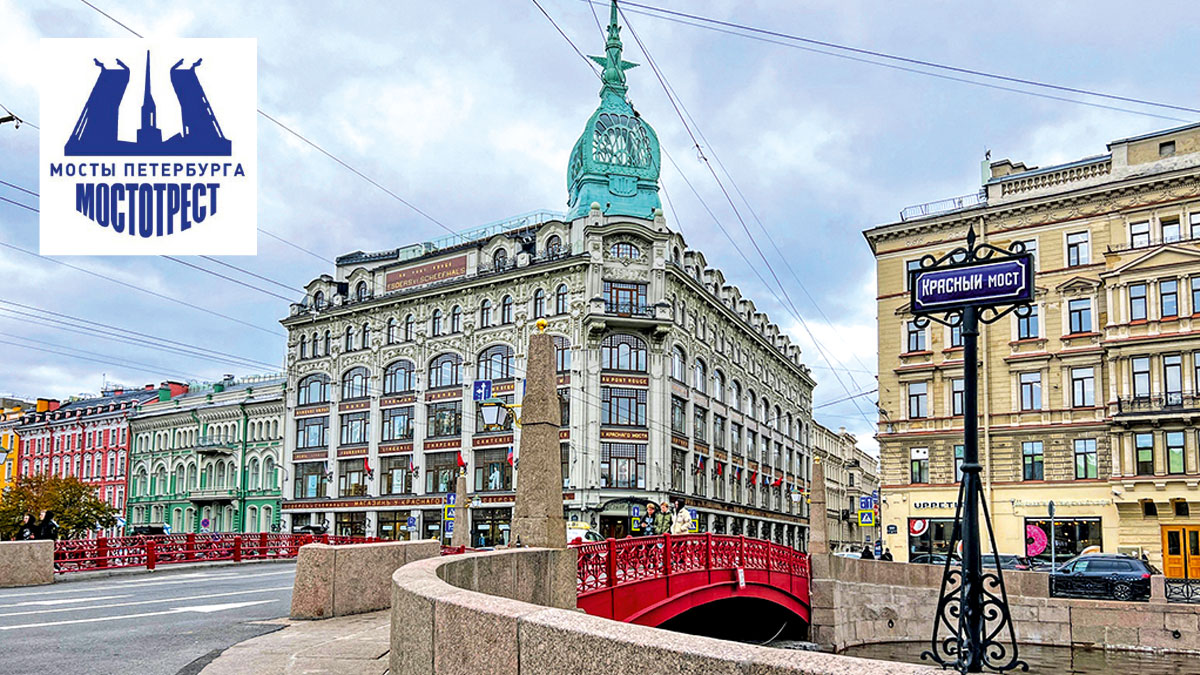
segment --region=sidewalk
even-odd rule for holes
[[[237,644],[226,650],[201,671],[199,675],[243,675],[250,672],[259,675],[381,675],[387,672],[390,637],[390,609],[375,612],[316,621],[294,621],[285,618],[268,623],[283,625],[282,629]]]

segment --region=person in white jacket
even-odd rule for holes
[[[682,502],[676,502],[675,507],[675,511],[672,522],[671,535],[681,535],[688,534],[691,528],[691,518],[688,510],[684,508]]]

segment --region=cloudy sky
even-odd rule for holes
[[[977,191],[984,152],[1040,166],[1104,152],[1106,141],[1179,124],[1170,120],[976,86],[687,25],[633,12],[628,17],[705,138],[705,155],[723,161],[725,188],[745,194],[738,210],[770,265],[763,263],[651,71],[644,65],[629,73],[630,97],[682,171],[663,158],[668,221],[800,342],[819,380],[817,405],[875,387],[874,263],[860,231],[896,219],[901,207]],[[260,107],[456,231],[535,209],[564,210],[567,155],[597,101],[598,79],[530,0],[344,3],[155,2],[96,0],[92,3],[145,36],[257,37]],[[71,257],[58,260],[238,319],[238,323],[0,246],[0,393],[61,397],[98,390],[104,379],[136,385],[170,377],[200,379],[267,371],[282,359],[284,301],[161,258]],[[924,3],[646,0],[648,4],[783,33],[985,71],[1196,108],[1195,2],[1157,2],[1132,13],[1126,1],[964,3],[937,0]],[[259,117],[259,226],[325,258],[359,249],[385,249],[446,234],[432,222]],[[38,39],[45,37],[130,37],[119,25],[76,0],[0,0],[0,102],[34,124],[38,123]],[[225,260],[296,289],[332,265],[267,236],[260,236],[258,257]],[[0,180],[37,192],[38,129],[0,125]],[[584,53],[601,53],[602,36],[584,0],[538,0]],[[873,397],[818,408],[817,418],[830,427],[846,426],[872,449]],[[37,250],[37,214],[0,201],[0,243]],[[224,352],[218,362],[150,348],[162,342],[122,332],[133,331]],[[81,319],[116,326],[126,340],[105,340],[76,333]],[[1187,114],[1060,93],[1054,94],[1186,119]],[[287,290],[195,258],[191,260],[287,296]],[[27,317],[20,305],[58,312],[61,327]],[[0,196],[36,206],[38,198],[1,184]],[[625,58],[647,63],[627,28]]]

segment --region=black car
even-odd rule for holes
[[[293,527],[293,534],[305,534],[320,535],[325,534],[328,530],[328,526],[307,524],[305,525]]]
[[[1051,590],[1053,595],[1122,600],[1148,600],[1150,595],[1150,576],[1160,573],[1153,566],[1139,559],[1117,554],[1091,554],[1074,557],[1051,574]]]
[[[946,562],[947,555],[943,553],[922,553],[918,554],[914,554],[910,560],[911,563],[920,564],[926,564],[944,566]],[[957,556],[952,556],[953,564],[957,565],[960,564]]]

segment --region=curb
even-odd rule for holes
[[[55,573],[54,584],[68,583],[115,577],[143,575],[147,576],[188,570],[256,565],[263,565],[289,563],[295,564],[296,559],[292,558],[287,559],[247,560],[239,562],[225,561],[182,563],[161,566],[154,570],[148,570],[143,567],[122,568],[111,570],[80,572]]]

